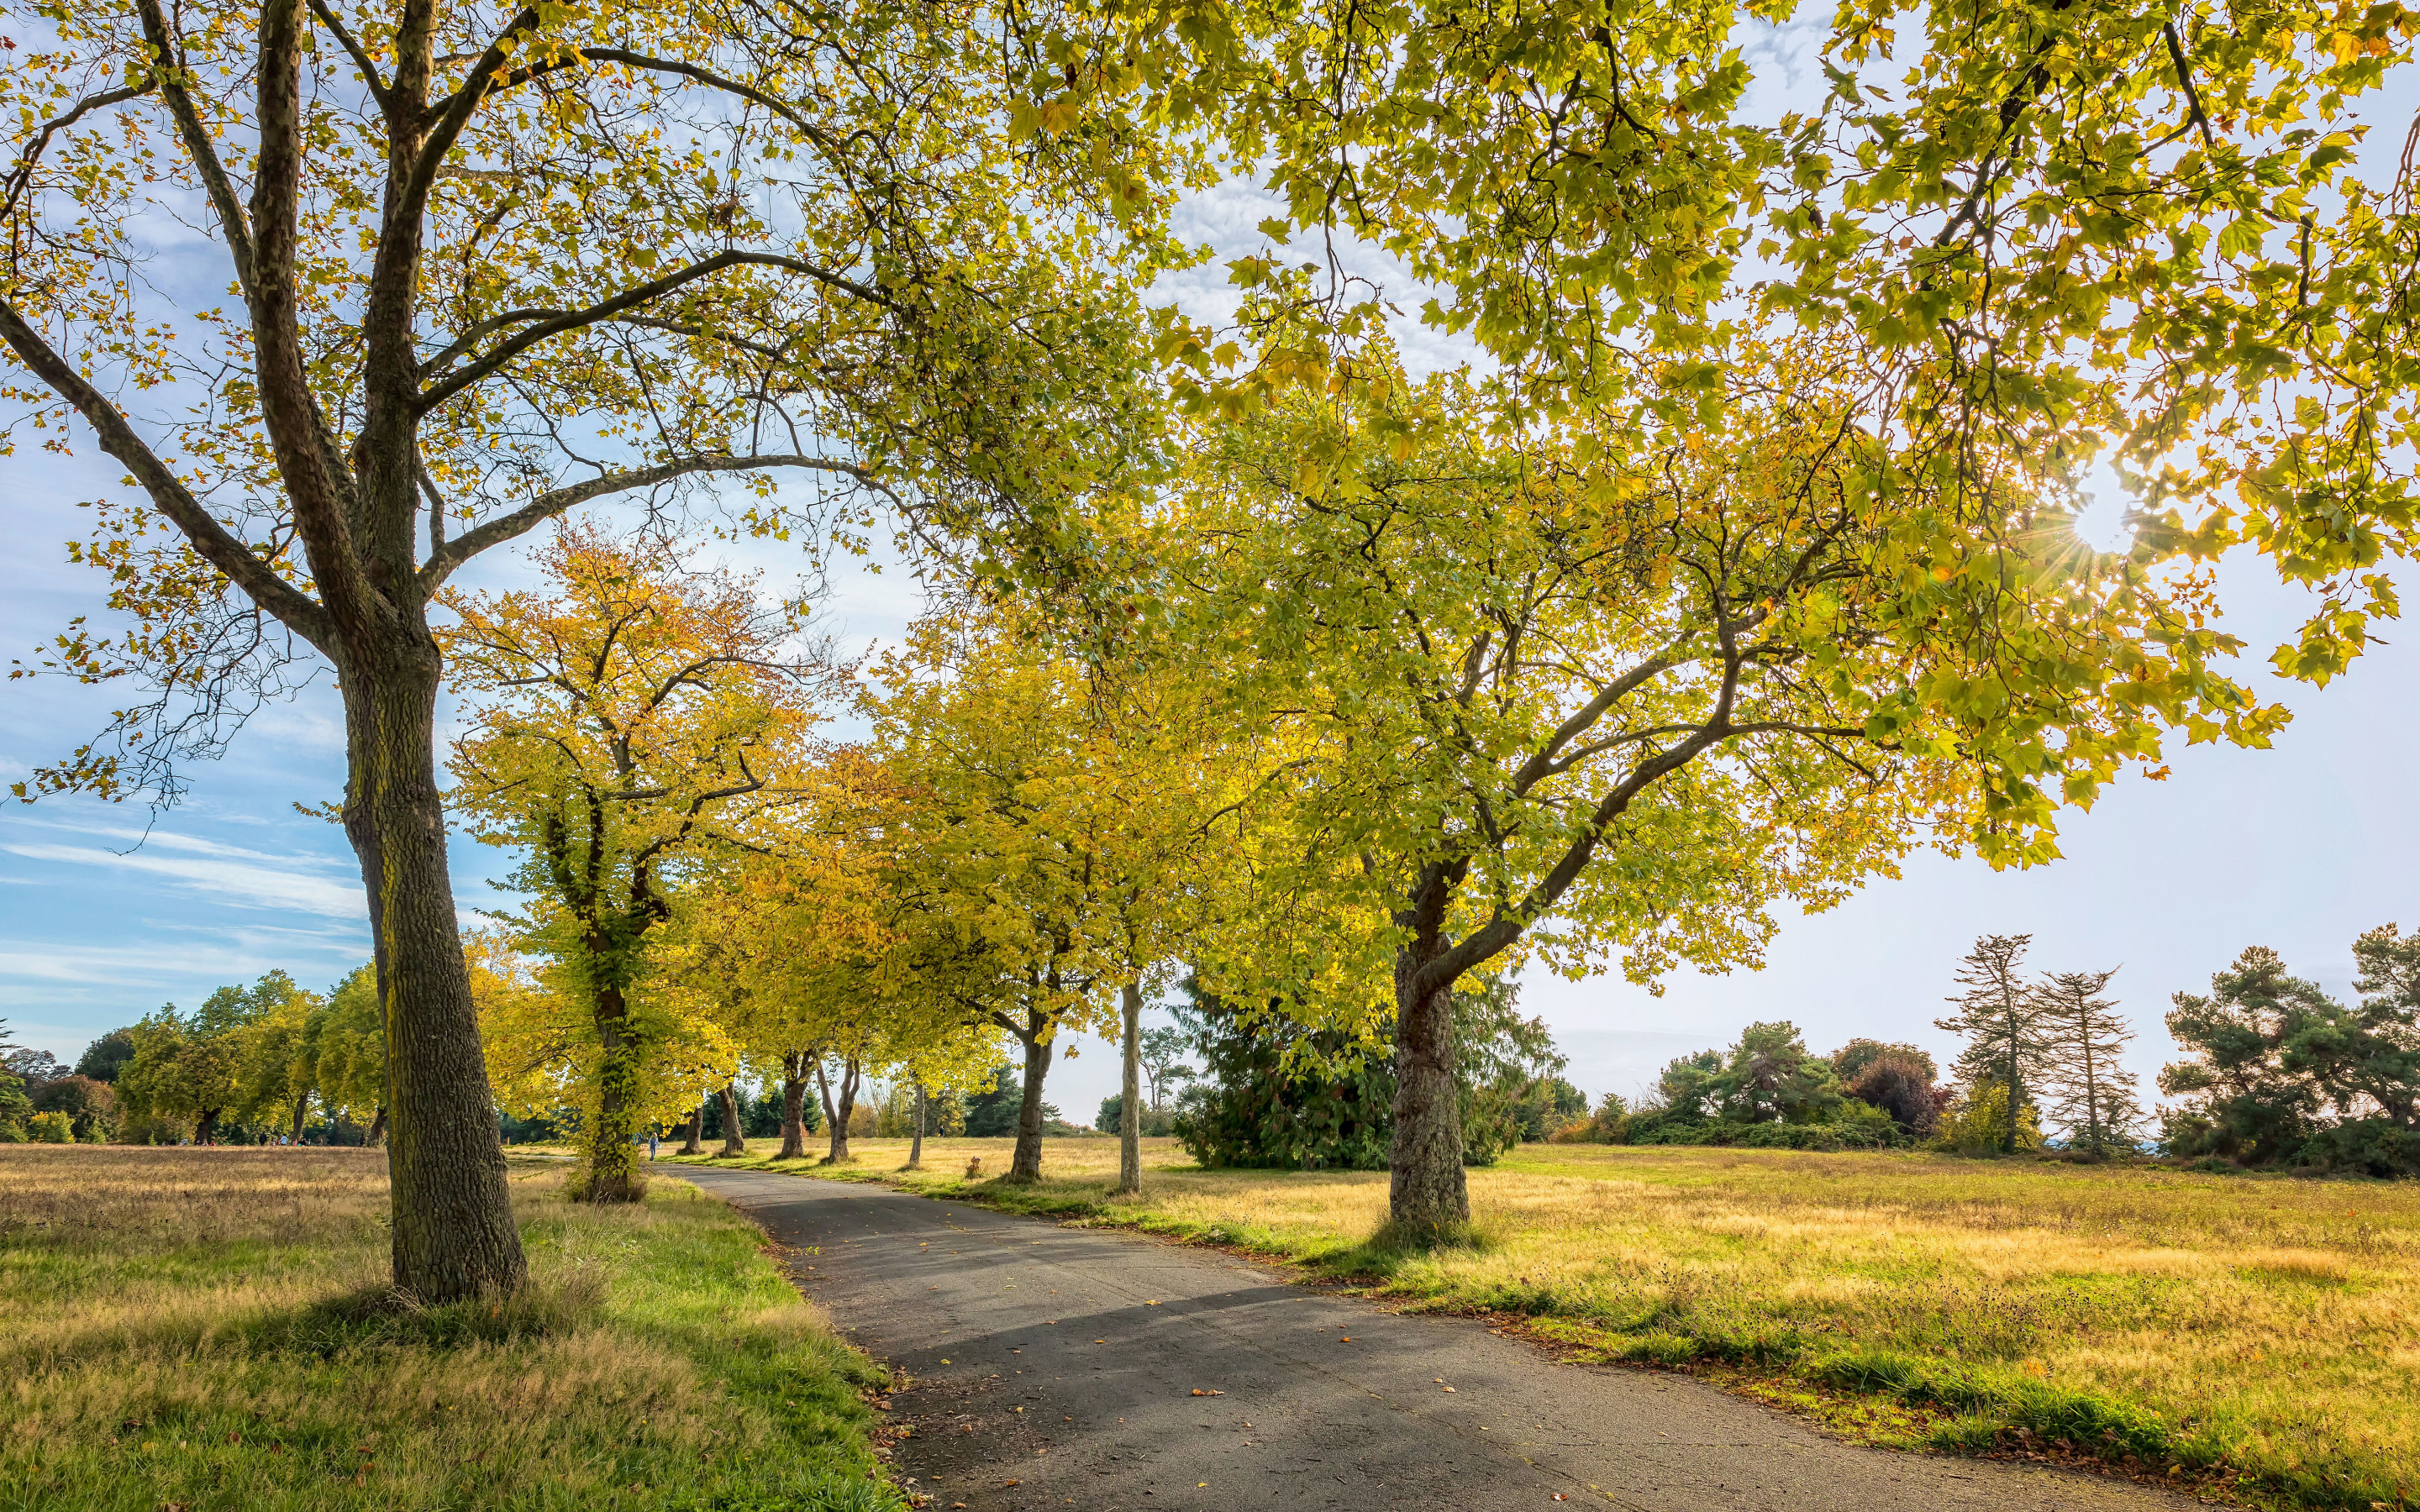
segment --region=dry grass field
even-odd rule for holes
[[[386,1179],[381,1152],[342,1149],[162,1149],[0,1146],[0,1512],[218,1512],[410,1507],[489,1508],[875,1509],[901,1505],[889,1485],[872,1479],[871,1413],[860,1392],[882,1381],[782,1279],[752,1226],[678,1181],[659,1181],[639,1209],[582,1210],[560,1200],[561,1166],[515,1166],[514,1189],[535,1283],[515,1304],[398,1310],[384,1291]]]
[[[1170,1141],[1148,1141],[1144,1201],[1109,1201],[1117,1164],[1114,1140],[1052,1139],[1044,1185],[1020,1191],[965,1179],[970,1156],[1004,1170],[1007,1141],[928,1140],[924,1173],[902,1176],[903,1142],[857,1140],[858,1165],[841,1174],[1245,1246],[1360,1277],[1401,1304],[1526,1315],[1535,1331],[1605,1356],[1714,1369],[1750,1388],[1844,1419],[1879,1401],[1916,1410],[1862,1416],[1875,1437],[1958,1449],[2009,1443],[2017,1431],[2231,1488],[2243,1500],[2365,1509],[2420,1502],[2420,1185],[2217,1176],[2146,1167],[1960,1160],[1937,1155],[1529,1145],[1471,1179],[1478,1243],[1422,1254],[1371,1245],[1387,1206],[1385,1175],[1201,1171]]]

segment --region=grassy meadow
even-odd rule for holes
[[[400,1310],[386,1292],[385,1156],[357,1149],[165,1149],[0,1146],[0,1512],[296,1512],[361,1508],[594,1508],[866,1512],[903,1505],[876,1469],[868,1395],[887,1384],[783,1280],[753,1227],[681,1181],[656,1181],[642,1207],[597,1211],[562,1201],[560,1163],[516,1163],[511,1180],[535,1284],[517,1303]]]
[[[904,1141],[853,1140],[858,1163],[834,1174],[1246,1247],[1367,1282],[1394,1304],[1517,1316],[1521,1328],[1587,1355],[1690,1367],[1883,1443],[1959,1450],[2090,1453],[2145,1475],[2178,1476],[2254,1503],[2366,1508],[2420,1504],[2420,1185],[2209,1175],[2154,1167],[1956,1159],[1938,1155],[1530,1145],[1470,1177],[1477,1242],[1426,1253],[1373,1245],[1388,1203],[1385,1173],[1202,1172],[1168,1140],[1147,1141],[1144,1199],[1114,1201],[1115,1140],[1051,1139],[1043,1185],[1017,1190],[965,1174],[976,1155],[987,1175],[1007,1167],[1008,1141],[927,1140],[923,1172],[901,1173]]]

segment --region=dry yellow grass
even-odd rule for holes
[[[381,1295],[387,1243],[385,1159],[375,1150],[0,1147],[0,1509],[469,1507],[897,1506],[890,1489],[871,1481],[870,1416],[855,1388],[876,1381],[762,1256],[756,1230],[680,1183],[665,1183],[640,1208],[587,1210],[559,1200],[560,1166],[516,1168],[514,1189],[535,1284],[516,1303],[400,1311]]]
[[[1419,1255],[1371,1248],[1388,1201],[1384,1173],[1205,1172],[1193,1167],[1171,1141],[1149,1141],[1144,1201],[1114,1202],[1115,1141],[1058,1139],[1047,1146],[1045,1184],[1026,1191],[980,1190],[1001,1203],[1222,1240],[1376,1277],[1377,1290],[1408,1303],[1527,1313],[1547,1330],[1632,1359],[1743,1361],[1828,1382],[1890,1389],[1978,1413],[1981,1426],[2076,1411],[2139,1448],[2251,1472],[2257,1495],[2358,1509],[2420,1496],[2420,1185],[2226,1177],[2145,1167],[1961,1160],[1928,1154],[1529,1146],[1470,1177],[1478,1244]],[[969,1155],[1003,1169],[1006,1141],[927,1141],[925,1173],[897,1176],[901,1143],[860,1140],[858,1171],[931,1192],[963,1191]]]

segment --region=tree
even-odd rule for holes
[[[2374,187],[2343,169],[2361,135],[2357,104],[2410,55],[2411,12],[2297,4],[2266,12],[2257,32],[2211,0],[2167,9],[2079,9],[2059,0],[1837,9],[1815,45],[1832,87],[1815,110],[1759,119],[1736,7],[1575,0],[1499,10],[1433,0],[1319,14],[1270,0],[1201,12],[1122,0],[1123,53],[1146,66],[1071,73],[1060,110],[1208,122],[1283,202],[1263,227],[1272,245],[1235,265],[1240,284],[1281,278],[1290,237],[1333,249],[1346,237],[1384,248],[1425,291],[1424,324],[1470,340],[1512,381],[1509,423],[1631,404],[1671,363],[1716,392],[1721,359],[1706,359],[1708,326],[1741,310],[1888,350],[1887,421],[1943,468],[1983,473],[2007,451],[2070,480],[2103,455],[2140,469],[2147,548],[2254,542],[2285,577],[2323,590],[2280,669],[2323,681],[2362,650],[2368,618],[2397,611],[2378,557],[2412,538],[2409,393],[2420,377],[2420,225],[2401,183]],[[1239,359],[1208,330],[1163,338],[1196,405],[1235,407],[1302,376],[1353,383],[1349,344],[1383,317],[1382,296],[1331,251],[1326,284],[1287,302],[1319,316],[1314,333],[1266,338],[1238,377],[1216,376]]]
[[[136,1052],[117,1084],[129,1115],[137,1119],[184,1120],[195,1144],[209,1144],[217,1130],[221,1115],[237,1095],[238,1048],[232,1032],[240,1023],[212,1012],[209,1005],[188,1020],[170,1003],[132,1028]],[[223,989],[209,1001],[212,1005],[232,989]]]
[[[2214,1126],[2213,1149],[2249,1165],[2290,1158],[2307,1141],[2320,1110],[2319,1088],[2284,1067],[2284,1047],[2296,1026],[2319,1015],[2328,1001],[2316,985],[2289,976],[2281,957],[2266,948],[2244,949],[2229,969],[2213,975],[2209,997],[2178,993],[2166,1019],[2168,1029],[2189,1057],[2163,1068],[2158,1082],[2163,1093],[2183,1097]]]
[[[1849,1096],[1885,1112],[1903,1133],[1919,1138],[1935,1133],[1944,1095],[1933,1087],[1934,1068],[1930,1056],[1901,1054],[1905,1047],[1892,1046],[1864,1063],[1841,1088]]]
[[[384,1139],[387,1129],[387,1038],[374,964],[366,963],[345,977],[329,994],[306,1027],[306,1053],[310,1065],[308,1079],[329,1119],[348,1118],[365,1128],[365,1143],[375,1147]]]
[[[2289,977],[2278,954],[2263,948],[2245,949],[2229,970],[2214,975],[2210,997],[2178,994],[2167,1025],[2190,1058],[2163,1068],[2161,1090],[2189,1100],[2167,1116],[2172,1153],[2225,1155],[2245,1165],[2286,1163],[2343,1167],[2383,1176],[2420,1173],[2420,1028],[2416,1028],[2412,987],[2420,949],[2390,925],[2365,933],[2354,943],[2362,1006],[2347,1010],[2309,982]]]
[[[129,1030],[121,1028],[114,1030],[91,1042],[77,1061],[74,1073],[100,1082],[114,1082],[133,1053],[132,1040]]]
[[[526,850],[516,880],[532,899],[528,940],[551,958],[557,989],[584,1011],[595,1056],[583,1126],[585,1164],[580,1189],[586,1201],[633,1200],[632,1137],[648,1107],[644,1085],[675,1030],[644,987],[651,933],[673,917],[674,879],[704,853],[747,846],[768,809],[796,800],[819,700],[847,675],[795,643],[803,624],[802,605],[763,606],[752,581],[690,569],[666,551],[615,547],[593,532],[562,529],[539,556],[546,594],[447,594],[459,622],[440,633],[461,687],[486,701],[454,748],[455,808],[474,819],[482,841]]]
[[[2232,642],[2189,625],[2191,596],[2081,548],[2064,527],[2075,504],[2007,455],[1972,480],[1900,448],[1869,406],[1880,355],[1836,343],[1734,347],[1719,411],[1661,432],[1586,419],[1511,443],[1487,430],[1501,393],[1451,375],[1414,386],[1381,350],[1364,355],[1367,387],[1329,401],[1296,395],[1249,424],[1214,428],[1165,528],[1167,634],[1189,665],[1216,670],[1227,724],[1259,731],[1256,781],[1233,822],[1252,836],[1257,910],[1204,965],[1224,990],[1287,991],[1326,1024],[1366,1023],[1391,1008],[1399,1068],[1389,1212],[1422,1233],[1467,1218],[1450,1088],[1450,984],[1498,957],[1578,973],[1615,961],[1642,980],[1681,961],[1710,969],[1758,960],[1778,899],[1824,907],[1928,834],[2005,864],[2049,859],[2055,810],[2154,749],[2168,730],[2260,743],[2279,717],[2215,671]]]
[[[945,1014],[1008,1033],[1021,1047],[1023,1090],[1008,1181],[1040,1180],[1047,1072],[1062,1031],[1109,1026],[1113,986],[1137,983],[1157,948],[1140,948],[1139,878],[1121,863],[1136,793],[1120,787],[1121,767],[1086,716],[1090,687],[1084,669],[1016,636],[1017,626],[972,609],[923,622],[903,649],[878,665],[876,739],[898,800],[886,819],[886,887],[893,901],[896,941],[885,975]]]
[[[1868,1038],[1852,1039],[1829,1057],[1835,1072],[1844,1085],[1854,1081],[1871,1064],[1885,1057],[1893,1057],[1910,1062],[1920,1068],[1923,1079],[1928,1085],[1938,1076],[1938,1069],[1930,1054],[1916,1046],[1898,1042],[1885,1043]]]
[[[2118,1059],[2133,1032],[2115,1014],[2116,1001],[2099,996],[2117,971],[2052,973],[2039,985],[2046,1086],[2053,1094],[2052,1117],[2060,1123],[2070,1146],[2097,1156],[2133,1146],[2133,1130],[2141,1117],[2135,1078]]]
[[[2045,1066],[2048,1050],[2040,995],[2019,978],[2019,966],[2031,935],[1980,936],[1962,964],[1956,979],[1967,991],[1947,1000],[1957,1008],[1951,1017],[1936,1020],[1936,1026],[1963,1036],[1966,1041],[1956,1067],[1972,1087],[1993,1082],[2001,1088],[2000,1110],[2006,1124],[1999,1148],[2010,1154],[2020,1149],[2019,1115],[2032,1106],[2031,1091]]]
[[[1024,1100],[1024,1081],[1017,1065],[1003,1062],[992,1068],[987,1076],[965,1099],[963,1134],[970,1138],[1015,1137],[1020,1131]],[[1045,1103],[1042,1112],[1046,1120],[1059,1118],[1057,1107]]]
[[[1042,64],[1004,38],[1042,18],[1025,8],[876,5],[813,18],[744,5],[585,11],[411,0],[394,5],[77,0],[0,79],[0,114],[19,123],[6,181],[0,394],[54,444],[72,419],[128,471],[138,502],[106,504],[76,555],[111,570],[123,635],[70,626],[50,670],[148,686],[99,739],[18,789],[176,796],[179,759],[213,754],[251,708],[300,683],[299,657],[332,665],[347,714],[349,779],[341,812],[365,876],[390,1043],[394,1281],[431,1303],[517,1288],[523,1279],[454,916],[432,739],[444,664],[428,611],[445,579],[475,557],[590,501],[644,501],[736,478],[753,490],[742,525],[845,520],[775,503],[771,479],[788,473],[900,500],[930,540],[1034,520],[1118,450],[1120,398],[1095,382],[1139,325],[1116,274],[1166,258],[1167,188],[1188,165],[1152,138],[1113,129],[1038,141],[1015,110]],[[236,307],[194,311],[141,277],[163,215],[212,239]],[[131,401],[163,384],[179,398],[160,421]]]
[[[285,1115],[291,1139],[301,1142],[309,1103],[317,1086],[312,1043],[312,1023],[323,1015],[324,1006],[317,996],[288,983],[285,996],[269,1004],[240,1030],[234,1107],[236,1119],[250,1123]]]
[[[1167,1026],[1156,1026],[1142,1031],[1139,1039],[1139,1066],[1149,1083],[1149,1106],[1156,1111],[1165,1108],[1170,1088],[1198,1079],[1201,1072],[1182,1061],[1191,1041],[1182,1029]]]
[[[1706,1050],[1669,1061],[1657,1083],[1667,1115],[1686,1121],[1716,1121],[1739,1124],[1826,1122],[1840,1105],[1840,1091],[1831,1060],[1810,1054],[1794,1024],[1781,1021],[1749,1025],[1728,1050]]]

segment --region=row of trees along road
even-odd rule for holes
[[[2352,105],[2408,58],[2406,9],[2128,12],[2052,3],[1843,8],[1824,24],[1828,95],[1776,121],[1751,115],[1728,8],[1564,0],[1544,13],[1421,3],[1327,16],[1291,4],[556,8],[421,0],[75,0],[44,11],[0,73],[6,434],[101,448],[131,480],[72,550],[112,573],[116,628],[70,625],[46,670],[150,690],[20,791],[174,798],[180,768],[316,664],[334,667],[349,732],[343,820],[367,887],[387,1053],[396,1285],[432,1302],[520,1284],[479,1030],[482,999],[590,1061],[600,1113],[653,1096],[622,1050],[646,1014],[616,976],[629,933],[662,956],[664,1031],[706,1082],[733,1055],[807,1072],[933,1051],[970,1014],[1023,1041],[1031,1084],[1060,1027],[1135,1013],[1177,940],[1221,995],[1392,1044],[1391,1213],[1418,1232],[1466,1219],[1452,1022],[1455,985],[1531,959],[1559,970],[1753,964],[1782,900],[1820,908],[1929,835],[2010,865],[2052,858],[2055,814],[2178,733],[2258,745],[2281,717],[2226,677],[2202,560],[2245,541],[2321,597],[2281,669],[2331,677],[2395,605],[2375,560],[2409,543],[2411,203],[2354,175]],[[487,679],[442,595],[464,564],[579,508],[619,500],[671,532],[692,497],[728,527],[850,546],[887,510],[955,625],[907,656],[976,678],[1001,640],[1085,716],[1038,759],[1186,776],[1157,838],[1088,828],[1076,796],[1029,830],[1019,789],[952,757],[944,721],[892,740],[901,775],[781,803],[770,777],[706,841],[582,914],[581,866],[529,879],[544,970],[473,973],[452,909],[434,714],[450,666]],[[1201,255],[1171,236],[1169,210],[1218,162],[1250,162],[1280,207],[1230,276],[1250,298],[1227,332],[1140,306],[1139,289]],[[1295,237],[1380,246],[1434,293],[1419,317],[1477,345],[1483,373],[1411,381],[1387,347],[1379,291],[1284,250]],[[2135,547],[2102,557],[2072,537],[2079,478],[2106,459],[2134,471]],[[832,839],[895,791],[925,798],[908,841],[868,858]],[[152,282],[158,226],[197,222],[217,261]],[[479,823],[545,856],[545,821],[480,797]],[[730,928],[660,916],[667,868]],[[1218,758],[1166,762],[1155,731],[1215,732]],[[783,899],[832,910],[830,932],[783,922]],[[934,815],[981,816],[979,850]],[[1148,881],[1190,847],[1184,889]]]

